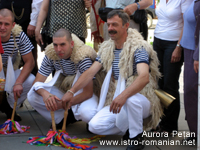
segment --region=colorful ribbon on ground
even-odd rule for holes
[[[28,132],[27,130],[31,127],[29,126],[19,126],[21,125],[17,122],[13,120],[8,119],[4,124],[0,125],[0,134],[14,134],[19,133]]]
[[[59,132],[49,130],[46,136],[32,137],[31,136],[27,142],[28,144],[33,145],[44,146],[44,145],[48,146],[52,145],[66,147],[64,148],[75,150],[90,150],[96,148],[98,147],[93,146],[83,145],[83,143],[86,144],[90,144],[90,143],[98,140],[102,137],[104,137],[105,136],[98,135],[91,138],[84,138],[80,139],[75,137],[71,138],[66,131],[59,130]]]

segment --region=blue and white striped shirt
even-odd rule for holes
[[[64,74],[67,75],[72,75],[76,74],[76,70],[78,69],[81,74],[88,69],[89,69],[93,62],[92,61],[90,58],[86,58],[78,63],[77,65],[73,64],[75,63],[71,61],[70,58],[66,59],[62,59],[58,61],[54,61],[49,59],[48,58],[45,54],[45,56],[43,60],[40,68],[38,72],[42,75],[47,77],[51,74],[55,67],[56,72],[57,70],[61,70],[63,69]]]
[[[15,37],[15,38],[18,48],[17,48],[14,45],[14,41],[12,33],[11,34],[9,41],[5,42],[2,42],[2,45],[4,50],[4,54],[2,54],[2,58],[3,66],[6,67],[7,67],[7,64],[8,56],[12,55],[13,57],[12,58],[12,62],[14,63],[19,49],[19,51],[21,55],[22,56],[27,54],[31,52],[33,48],[34,48],[27,35],[23,32],[21,32],[21,34]],[[15,47],[15,48],[15,49],[13,48]],[[14,52],[12,51],[14,50]],[[13,52],[13,55],[12,54]]]
[[[135,52],[133,58],[134,56],[133,69],[133,75],[137,73],[136,65],[139,63],[145,63],[149,64],[149,55],[145,49],[143,48],[139,49],[138,48]],[[119,74],[119,70],[118,63],[119,65],[120,56],[119,56],[122,50],[123,49],[116,49],[112,52],[114,52],[114,55],[115,57],[112,64],[112,72],[115,80],[118,80]],[[100,62],[101,64],[101,61],[99,55],[96,59],[96,61]]]

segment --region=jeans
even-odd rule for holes
[[[160,64],[159,69],[162,75],[162,78],[160,79],[158,84],[160,89],[161,89],[170,94],[176,98],[167,109],[164,109],[164,114],[161,119],[161,121],[159,124],[161,128],[165,131],[171,132],[174,130],[178,130],[178,120],[180,109],[180,104],[179,85],[179,77],[181,72],[181,68],[183,64],[183,53],[180,61],[175,63],[171,63],[171,57],[173,52],[176,47],[178,41],[168,41],[159,39],[155,37],[154,38],[153,47],[157,54]]]

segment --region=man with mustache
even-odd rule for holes
[[[75,82],[79,76],[91,66],[96,57],[96,53],[91,47],[86,45],[75,35],[70,33],[68,30],[62,28],[54,33],[53,38],[53,43],[47,46],[45,52],[45,56],[38,72],[32,88],[28,94],[28,100],[32,107],[46,119],[51,122],[51,118],[50,111],[54,111],[55,117],[55,121],[57,125],[57,128],[61,129],[63,123],[64,111],[65,111],[62,107],[62,101],[65,100],[65,94],[70,93],[74,96],[73,99],[72,107],[69,111],[66,125],[73,123],[77,120],[81,120],[87,123],[95,115],[98,102],[98,98],[93,92],[93,81],[90,81],[87,86],[76,93],[74,93],[68,89],[71,88],[73,82]],[[47,78],[55,68],[56,71],[61,70],[60,75],[56,74],[50,83],[44,83]],[[55,79],[56,83],[52,83]]]
[[[82,74],[78,80],[70,90],[70,91],[75,92],[84,87],[91,81],[96,73],[102,68],[107,72],[104,82],[101,89],[101,93],[99,102],[99,106],[102,106],[94,117],[89,121],[89,130],[95,134],[108,135],[114,134],[123,135],[123,139],[126,140],[136,141],[137,144],[128,145],[127,150],[141,150],[144,146],[142,143],[143,138],[142,134],[143,128],[156,127],[162,113],[162,109],[158,98],[153,91],[157,88],[157,81],[160,76],[160,72],[158,70],[159,63],[155,51],[153,51],[152,46],[145,41],[139,32],[134,29],[129,28],[129,16],[124,11],[114,10],[109,12],[107,17],[108,31],[110,38],[108,41],[104,41],[101,45],[96,60],[90,68]],[[67,103],[73,103],[73,94],[67,92],[66,97],[63,103],[63,107],[65,107]],[[147,122],[143,123],[143,119],[148,119]]]

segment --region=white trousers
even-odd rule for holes
[[[129,128],[130,138],[132,138],[143,132],[143,119],[148,117],[150,114],[150,103],[148,99],[144,96],[138,93],[128,98],[122,109],[125,109],[126,113],[128,119],[126,123],[125,121],[124,123],[129,125],[127,129]],[[117,114],[113,114],[113,113],[109,111],[110,107],[110,105],[103,108],[93,117],[89,123],[89,130],[93,133],[103,135],[122,135],[126,133],[124,132],[122,132],[116,125],[116,120]],[[121,120],[123,123],[124,120],[122,117],[119,121]]]
[[[93,95],[90,99],[86,100],[80,104],[78,104],[71,107],[75,107],[75,109],[72,108],[74,115],[77,120],[81,120],[88,123],[96,113],[96,109],[98,104],[98,100],[97,96],[93,94]],[[43,100],[42,96],[39,95],[35,92],[31,91],[30,93],[29,91],[28,98],[27,96],[29,102],[34,109],[50,122],[51,122],[52,119],[51,118],[50,111],[48,111]],[[64,109],[61,109],[54,111],[54,115],[56,124],[60,123],[60,122],[64,117]],[[63,97],[64,93],[61,92],[57,87],[53,86],[52,85],[50,92],[51,94],[55,95],[59,98],[61,99]]]
[[[35,76],[32,74],[30,74],[27,79],[26,79],[22,85],[23,87],[23,91],[20,97],[19,99],[18,97],[17,104],[17,108],[19,108],[19,107],[25,100],[27,98],[27,94],[31,88],[34,80],[35,80]],[[12,108],[13,108],[15,100],[14,101],[14,97],[13,93],[9,93],[11,94],[8,94],[8,99],[7,97],[8,102]],[[19,69],[15,70],[14,72],[16,79],[17,79],[21,72],[21,70]]]

